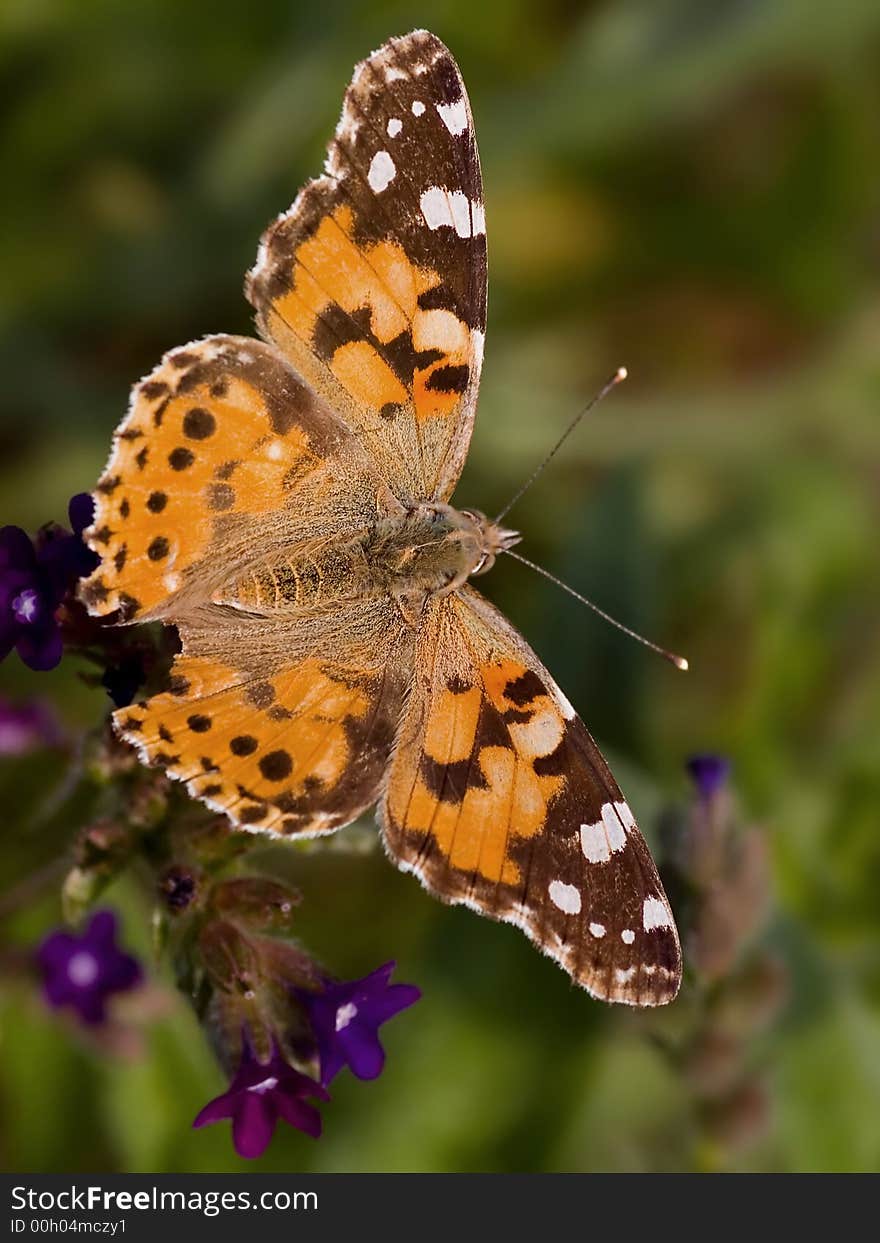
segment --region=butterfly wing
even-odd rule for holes
[[[348,822],[376,800],[409,675],[412,644],[390,602],[341,603],[336,610],[253,612],[215,601],[216,592],[280,548],[294,556],[297,548],[364,528],[375,518],[379,477],[355,436],[332,414],[270,345],[242,338],[212,337],[171,352],[134,391],[131,408],[117,433],[108,467],[95,492],[96,518],[88,539],[102,562],[80,589],[93,614],[121,613],[125,621],[159,618],[176,623],[182,644],[167,692],[114,713],[114,725],[145,761],[163,768],[211,807],[226,812],[235,825],[287,834],[325,832]]]
[[[235,826],[285,835],[311,836],[347,824],[376,801],[389,756],[411,670],[412,638],[394,609],[384,601],[338,609],[331,620],[307,618],[281,624],[220,609],[206,614],[201,627],[181,625],[184,653],[175,660],[169,691],[114,713],[114,723],[120,735],[137,747],[143,761],[160,767],[213,809],[226,813]]]
[[[301,541],[358,529],[375,517],[378,476],[357,438],[300,379],[271,346],[246,338],[216,335],[169,352],[158,367],[134,388],[129,412],[116,433],[110,459],[95,492],[96,516],[87,538],[102,562],[80,590],[93,614],[122,613],[122,620],[180,619],[209,598],[212,590],[249,562]]]
[[[661,1005],[676,996],[681,976],[681,957],[674,920],[651,855],[621,792],[588,731],[527,644],[496,609],[471,588],[436,603],[420,634],[414,681],[380,808],[386,845],[392,857],[437,896],[517,925],[581,985],[598,998],[637,1005]]]
[[[294,203],[266,232],[246,289],[264,339],[275,342],[296,369],[362,438],[400,499],[448,498],[460,473],[472,429],[482,357],[486,307],[486,240],[480,168],[470,109],[461,75],[451,54],[435,36],[421,30],[391,41],[356,68],[322,177],[307,184]]]

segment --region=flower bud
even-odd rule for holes
[[[242,877],[222,882],[214,887],[211,899],[214,908],[229,919],[238,920],[256,931],[270,931],[287,927],[294,907],[300,900],[300,894],[281,884],[261,877]]]

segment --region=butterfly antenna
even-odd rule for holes
[[[494,520],[496,524],[503,519],[540,475],[564,443],[577,427],[582,419],[615,387],[627,378],[628,373],[626,367],[620,367],[602,388],[574,418],[545,457]]]
[[[506,554],[530,568],[547,579],[585,605],[611,625],[660,655],[681,671],[688,671],[689,665],[687,659],[661,647],[615,619],[586,597],[544,568],[510,549],[505,549]]]

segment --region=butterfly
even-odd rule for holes
[[[458,65],[438,37],[420,30],[388,42],[355,69],[324,170],[266,230],[246,285],[261,340],[216,334],[169,352],[137,386],[95,493],[96,515],[87,539],[102,561],[80,590],[91,612],[125,623],[157,620],[177,627],[182,645],[165,692],[113,713],[117,733],[237,827],[291,838],[333,832],[376,804],[382,839],[391,859],[441,899],[516,925],[598,999],[641,1005],[666,1004],[678,991],[682,963],[674,919],[648,848],[615,780],[582,721],[525,640],[470,583],[519,537],[478,512],[448,504],[468,451],[483,355],[487,288],[486,232],[480,166],[470,106]]]

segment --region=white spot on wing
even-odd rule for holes
[[[550,882],[548,893],[551,900],[557,908],[569,915],[575,915],[579,913],[582,905],[581,896],[576,887],[558,880]]]
[[[625,800],[614,804],[615,809],[626,830],[628,831],[636,827],[636,822],[632,812]]]
[[[440,187],[433,186],[423,192],[420,198],[420,205],[422,214],[429,229],[433,231],[444,225],[453,226],[453,222],[449,198],[446,192]]]
[[[624,929],[621,933],[621,939],[624,944],[631,945],[635,939],[635,932],[630,929]]]
[[[459,237],[464,238],[471,236],[471,225],[470,202],[467,196],[462,191],[458,190],[450,194],[452,213],[455,230]]]
[[[615,977],[618,983],[623,984],[627,983],[633,976],[636,970],[635,965],[625,969],[615,968]]]
[[[420,198],[420,207],[426,223],[432,231],[444,226],[453,227],[460,238],[470,237],[472,233],[472,204],[468,197],[460,190],[450,191],[440,186],[432,186],[423,192]]]
[[[368,174],[368,182],[372,190],[377,193],[384,191],[396,175],[396,167],[393,160],[387,151],[381,150],[375,154],[371,162]]]
[[[603,924],[596,922],[591,922],[589,926],[589,930],[592,936],[598,939],[603,938],[606,934],[606,929]]]
[[[388,120],[386,128],[389,137],[396,137],[401,132],[403,124],[399,118],[393,117]]]
[[[411,106],[411,110],[414,116],[421,116],[425,111],[425,104],[419,100],[414,100]]]
[[[607,862],[610,857],[610,850],[604,827],[601,821],[591,825],[582,824],[580,829],[582,850],[585,857],[590,863]]]
[[[605,803],[602,808],[602,819],[591,825],[581,824],[581,843],[583,852],[588,861],[592,863],[608,862],[612,854],[624,849],[626,845],[626,833],[613,804]]]
[[[643,927],[646,932],[659,928],[668,928],[672,926],[671,915],[665,902],[656,896],[649,896],[644,900],[643,909]]]
[[[532,717],[528,722],[513,724],[509,727],[516,741],[532,756],[546,756],[554,751],[562,739],[564,728],[558,714],[550,708]]]
[[[472,204],[472,231],[474,236],[485,234],[486,230],[484,203],[475,200]]]
[[[478,329],[473,329],[471,334],[472,344],[476,365],[477,375],[481,369],[484,355],[485,333]]]
[[[436,109],[448,131],[454,136],[461,135],[467,128],[468,124],[467,111],[463,97],[459,97],[459,99],[449,104],[436,104]]]
[[[405,71],[394,65],[388,65],[385,70],[385,79],[388,83],[399,80],[405,80],[407,76]]]
[[[606,802],[602,809],[602,819],[607,833],[610,850],[614,852],[624,849],[626,843],[626,833],[615,805]]]
[[[575,709],[567,698],[558,687],[555,690],[555,697],[563,713],[564,717],[568,720],[573,719],[576,715]]]

